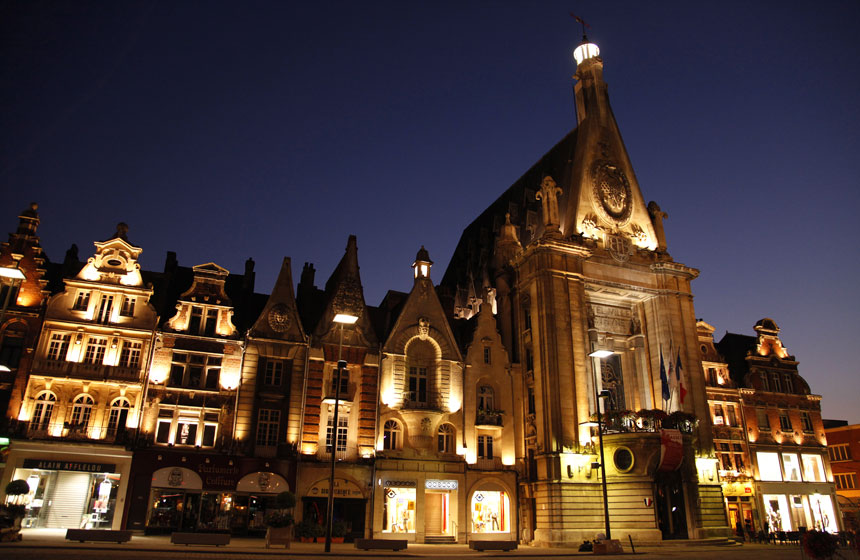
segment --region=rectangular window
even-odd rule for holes
[[[782,412],[779,414],[780,430],[784,432],[791,432],[792,428],[789,416],[786,412]]]
[[[717,379],[716,372],[715,368],[708,368],[707,373],[707,383],[710,385],[717,385]]]
[[[120,315],[127,317],[134,317],[134,311],[136,298],[125,296],[123,300],[121,308]]]
[[[202,322],[203,314],[203,308],[196,306],[192,306],[191,314],[189,321],[188,332],[194,334],[199,334]]]
[[[140,368],[140,363],[142,347],[142,342],[123,341],[120,356],[119,365],[126,368],[135,369]]]
[[[528,414],[536,414],[536,407],[535,396],[533,388],[529,387],[528,390]]]
[[[850,449],[848,444],[836,444],[828,447],[828,452],[830,456],[831,461],[844,461],[851,460],[851,456]]]
[[[204,426],[201,447],[214,447],[216,438],[217,430],[217,423],[205,423]]]
[[[341,453],[346,451],[347,447],[348,421],[348,417],[344,414],[338,416],[337,441],[337,452]],[[327,452],[331,453],[332,439],[333,415],[333,409],[328,418],[326,433],[326,448]]]
[[[730,404],[726,405],[727,417],[727,425],[739,426],[736,414],[736,410],[735,405]]]
[[[531,349],[526,349],[526,363],[527,371],[533,371],[534,367],[534,363],[533,356]]]
[[[62,361],[66,359],[71,339],[71,334],[66,334],[54,333],[51,337],[48,348],[47,359],[55,361]]]
[[[267,359],[264,372],[264,384],[268,386],[281,386],[283,378],[284,365],[283,361],[277,360]]]
[[[524,302],[523,307],[524,330],[530,330],[532,325],[531,324],[531,316],[530,311],[528,307],[528,302]]]
[[[276,446],[278,441],[278,433],[280,418],[280,411],[276,409],[260,409],[258,413],[257,431],[256,444],[260,446]]]
[[[772,386],[772,390],[775,392],[780,392],[782,391],[780,379],[780,375],[776,373],[773,373],[771,377]]]
[[[427,403],[427,371],[426,367],[410,367],[409,370],[408,388],[409,390],[407,400],[412,402],[423,403]]]
[[[803,432],[808,433],[814,433],[812,422],[809,413],[805,412],[801,412],[801,421]]]
[[[193,446],[197,444],[197,438],[198,420],[189,418],[180,418],[176,425],[177,427],[174,442],[177,445],[184,445]]]
[[[758,426],[760,430],[765,431],[770,430],[770,425],[769,418],[767,414],[767,409],[761,408],[756,410],[756,414],[757,418]]]
[[[765,392],[770,390],[768,380],[767,374],[765,373],[760,373],[760,378],[762,382],[762,388]]]
[[[841,473],[839,474],[834,474],[836,486],[837,490],[850,490],[856,488],[856,473]]]
[[[782,470],[780,464],[778,453],[762,452],[757,452],[757,460],[761,478],[762,481],[782,481]]]
[[[493,459],[493,436],[483,436],[478,436],[478,458],[487,459]]]
[[[341,370],[340,377],[340,382],[339,395],[344,396],[348,394],[349,380],[349,371],[346,367]],[[332,370],[331,387],[331,395],[334,395],[338,390],[337,386],[338,376],[337,366]]]
[[[170,386],[194,389],[204,388],[211,390],[218,390],[222,358],[218,356],[173,352],[170,377]]]
[[[716,403],[713,407],[713,421],[714,425],[724,425],[725,423],[724,415],[722,405]]]
[[[785,391],[788,393],[794,393],[793,382],[791,375],[792,374],[786,374],[784,378],[784,383]]]
[[[483,350],[483,359],[485,364],[490,364],[491,362],[491,349],[488,347],[484,347]]]
[[[107,345],[107,338],[102,338],[90,337],[87,342],[83,362],[89,364],[102,364],[105,356]]]
[[[805,454],[801,455],[803,467],[803,477],[805,482],[824,482],[824,473],[822,457],[816,454]]]
[[[93,319],[100,323],[107,323],[110,321],[113,307],[113,303],[114,295],[102,295],[97,315]]]
[[[793,453],[783,453],[782,457],[784,469],[784,481],[794,481],[801,482],[800,466],[797,455]]]
[[[202,334],[205,336],[209,336],[211,337],[216,335],[216,330],[218,319],[218,309],[208,309],[206,313],[205,327]]]
[[[156,437],[156,442],[163,444],[168,444],[171,425],[171,419],[159,419],[157,428]]]
[[[77,296],[73,308],[74,310],[85,311],[88,309],[90,299],[91,291],[87,290],[82,290],[77,293]]]

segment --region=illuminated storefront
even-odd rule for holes
[[[382,532],[399,533],[415,533],[416,511],[416,487],[390,486],[383,489],[385,495]]]
[[[120,528],[131,461],[131,454],[123,449],[86,446],[68,446],[56,443],[20,442],[13,440],[2,484],[7,484],[11,480],[25,480],[30,488],[24,502],[26,512],[21,526],[31,528],[63,528],[116,529]]]
[[[469,511],[471,520],[471,529],[473,533],[508,533],[511,529],[510,497],[506,491],[499,489],[482,489],[474,493],[471,498]]]

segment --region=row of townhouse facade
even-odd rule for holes
[[[832,480],[820,425],[820,401],[800,378],[771,321],[758,325],[759,337],[736,352],[714,346],[711,329],[696,319],[691,286],[699,271],[671,258],[659,204],[645,200],[610,105],[598,46],[584,41],[575,51],[575,127],[465,228],[438,287],[430,280],[432,261],[423,246],[412,264],[413,286],[409,293],[389,292],[377,307],[365,303],[354,236],[324,288],[315,287],[313,266],[305,263],[295,290],[288,258],[269,295],[255,293],[252,260],[236,275],[213,263],[182,268],[170,252],[163,271],[142,271],[124,225],[83,264],[72,249],[62,264],[47,263],[38,245],[36,207],[22,213],[18,230],[0,250],[0,266],[18,268],[25,276],[0,324],[0,348],[18,345],[0,382],[9,440],[1,483],[19,477],[29,482],[27,526],[117,527],[154,532],[200,530],[261,531],[269,497],[286,488],[299,496],[298,519],[322,521],[329,493],[335,496],[334,515],[353,536],[401,536],[415,542],[462,542],[475,538],[512,539],[544,546],[575,546],[610,528],[640,541],[728,536],[738,521],[784,529],[796,526],[834,528]],[[337,466],[334,486],[329,488],[328,464],[334,454]]]
[[[713,340],[714,328],[702,320],[697,324],[702,355],[702,368],[713,427],[715,449],[730,526],[738,533],[762,532],[774,533],[816,529],[836,532],[844,529],[828,448],[828,439],[821,413],[821,396],[813,393],[808,383],[799,373],[797,359],[788,353],[779,335],[780,329],[772,319],[766,318],[754,324],[755,336],[726,333],[718,343]]]
[[[410,293],[390,292],[378,309],[365,305],[358,267],[356,238],[350,237],[344,257],[322,291],[314,286],[314,267],[306,263],[296,298],[289,259],[285,259],[270,296],[253,293],[253,267],[235,276],[213,262],[183,269],[169,252],[163,273],[143,272],[138,262],[142,250],[130,242],[122,223],[110,239],[95,243],[95,252],[78,271],[55,282],[56,293],[40,290],[39,305],[27,306],[20,296],[8,310],[4,332],[7,344],[26,307],[41,320],[24,346],[31,360],[7,360],[15,379],[3,388],[8,404],[3,429],[11,441],[5,451],[2,484],[21,478],[30,484],[24,527],[125,528],[149,532],[224,531],[246,534],[263,533],[265,513],[274,495],[286,489],[299,495],[298,518],[323,523],[329,489],[329,459],[336,454],[335,520],[346,523],[350,536],[401,534],[418,541],[454,541],[486,535],[516,539],[516,483],[511,366],[491,313],[478,313],[473,321],[449,321],[429,275],[432,262],[423,247],[414,261],[414,287]],[[338,421],[333,421],[337,363],[347,362],[341,376]],[[14,264],[28,277],[52,275],[18,258]],[[343,328],[333,318],[344,311],[359,317],[354,325]],[[39,224],[34,208],[19,219]],[[77,268],[69,258],[56,272]],[[38,248],[34,225],[28,242]]]

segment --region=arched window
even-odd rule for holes
[[[437,433],[438,451],[440,453],[454,453],[454,444],[455,432],[454,427],[450,424],[442,424],[439,428]]]
[[[407,404],[421,408],[428,406],[433,400],[430,390],[432,386],[436,352],[432,344],[425,340],[414,340],[409,346],[407,352],[407,386],[406,398]]]
[[[55,395],[49,392],[43,392],[37,396],[33,415],[31,419],[30,428],[36,430],[46,430],[49,426],[55,404],[57,399]]]
[[[494,389],[488,385],[483,385],[479,387],[478,394],[478,409],[482,411],[491,411],[495,409],[494,394]]]
[[[119,398],[114,400],[111,405],[108,422],[107,433],[108,437],[115,436],[117,433],[125,431],[128,416],[130,409],[130,404],[128,400],[124,398]]]
[[[399,449],[402,443],[402,431],[399,423],[395,420],[389,420],[384,423],[383,444],[383,449],[388,450],[394,450]]]
[[[84,394],[79,396],[75,399],[70,420],[71,427],[86,428],[89,422],[94,402],[92,398],[88,395]]]

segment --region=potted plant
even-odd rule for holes
[[[314,542],[317,532],[317,528],[319,525],[308,520],[304,520],[295,525],[295,536],[302,542]]]
[[[316,542],[325,542],[325,527],[317,523],[314,523],[312,529],[313,534]]]
[[[29,484],[24,480],[18,479],[8,483],[5,489],[6,497],[5,515],[0,520],[0,540],[5,541],[12,541],[21,540],[20,530],[22,520],[25,514],[26,509],[22,502],[24,497],[30,492]]]
[[[287,490],[278,494],[275,498],[274,502],[275,508],[266,514],[264,521],[267,527],[266,540],[266,548],[275,545],[283,544],[286,548],[290,548],[292,527],[294,523],[294,518],[290,510],[295,506],[296,500],[295,495]]]
[[[347,526],[344,522],[340,521],[335,521],[332,525],[332,542],[337,543],[343,543],[347,532]]]

